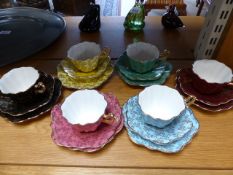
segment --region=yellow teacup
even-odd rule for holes
[[[108,54],[105,50],[101,51],[101,49],[99,45],[94,42],[82,42],[71,47],[68,51],[67,57],[69,58],[76,68],[83,72],[90,72],[94,70],[98,65],[99,60],[101,56],[105,56]]]

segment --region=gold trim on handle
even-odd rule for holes
[[[192,96],[188,96],[185,100],[185,102],[188,107],[192,105],[192,103],[193,105],[196,100],[196,97]]]
[[[39,82],[34,86],[35,88],[35,93],[41,94],[45,92],[46,88],[44,84],[42,83],[44,82]]]
[[[104,114],[103,117],[102,123],[111,124],[115,122],[118,122],[118,117],[116,116],[112,113],[107,113],[109,114]]]
[[[164,49],[163,52],[160,53],[159,59],[163,60],[167,60],[167,59],[170,55],[170,51],[166,49]]]

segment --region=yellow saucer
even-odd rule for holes
[[[61,61],[60,66],[61,64],[62,68],[64,71],[66,73],[71,77],[74,79],[79,80],[93,79],[97,78],[103,74],[106,70],[110,61],[110,58],[107,56],[101,56],[99,62],[99,66],[98,64],[97,68],[90,72],[82,72],[75,67],[71,60],[67,58]]]
[[[57,70],[57,74],[59,79],[62,83],[63,86],[68,88],[81,89],[92,89],[98,87],[104,83],[104,82],[108,80],[108,79],[112,74],[114,69],[113,68],[111,64],[110,63],[107,67],[106,71],[99,77],[93,79],[79,80],[72,78],[65,72],[64,71],[61,65],[58,65]]]

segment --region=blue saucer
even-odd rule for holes
[[[189,115],[188,110],[185,110],[180,117],[176,118],[173,122],[164,128],[158,128],[151,125],[146,124],[143,119],[143,115],[144,115],[138,103],[138,96],[135,96],[128,101],[127,106],[127,114],[126,116],[127,124],[131,130],[139,135],[143,138],[156,144],[163,145],[173,142],[180,139],[191,130],[193,124],[189,117],[186,116]]]
[[[192,122],[192,128],[182,137],[177,140],[175,138],[175,141],[165,144],[157,144],[152,142],[147,139],[145,139],[140,135],[143,132],[137,133],[133,130],[132,129],[128,124],[129,123],[128,119],[131,119],[131,116],[130,116],[132,112],[129,112],[132,110],[133,106],[131,106],[132,101],[133,101],[138,97],[132,97],[123,107],[123,113],[125,120],[125,126],[128,132],[128,134],[131,140],[135,143],[139,145],[144,146],[151,150],[156,150],[167,153],[175,153],[181,151],[184,147],[186,145],[191,142],[193,136],[198,132],[199,128],[199,124],[194,115],[191,109],[187,108],[183,116],[188,120]],[[159,136],[162,141],[162,138],[166,140],[161,142],[164,143],[168,141],[167,136],[168,136],[168,132],[166,132],[166,136],[162,136],[162,135]],[[170,138],[174,138],[174,135],[173,137],[169,135]],[[167,128],[164,128],[160,130],[164,130]],[[170,127],[170,126],[171,125],[167,126]],[[160,132],[163,133],[163,131]]]

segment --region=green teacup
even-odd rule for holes
[[[131,44],[127,47],[126,54],[128,58],[130,67],[133,71],[140,73],[145,73],[151,71],[155,66],[158,60],[160,54],[158,48],[155,46],[151,44],[142,42],[139,42]]]

